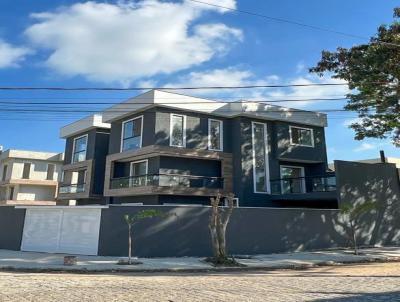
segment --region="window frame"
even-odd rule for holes
[[[133,170],[132,167],[135,164],[145,162],[146,164],[146,173],[145,175],[149,174],[148,173],[148,159],[143,159],[145,160],[141,160],[130,162],[130,164],[129,177],[133,177],[135,175],[132,175]],[[138,175],[141,176],[143,175]]]
[[[27,180],[31,179],[31,178],[32,162],[30,162],[26,161],[28,162],[23,162],[23,166],[21,179],[27,179]],[[29,164],[29,173],[27,178],[24,177],[25,165],[25,164]]]
[[[280,175],[280,180],[281,190],[282,194],[302,194],[306,193],[306,189],[305,174],[305,169],[303,166],[285,165],[280,165],[279,169]],[[302,192],[298,193],[282,193],[284,192],[283,183],[284,178],[282,176],[282,168],[296,168],[301,170],[301,176]]]
[[[310,128],[296,126],[290,125],[289,127],[290,145],[306,147],[313,148],[315,147],[314,140],[314,129]],[[303,130],[310,130],[311,134],[311,145],[302,144],[296,143],[293,142],[292,129],[295,128]]]
[[[71,163],[77,163],[81,162],[86,161],[87,157],[88,139],[88,134],[85,134],[78,137],[75,137],[73,141],[73,146],[72,150]],[[80,139],[84,137],[86,137],[86,141],[85,154],[84,158],[86,158],[82,161],[74,161],[74,156],[76,152],[75,153],[76,142],[79,138]],[[84,152],[82,151],[81,151],[77,153]]]
[[[208,150],[215,151],[223,151],[223,120],[221,120],[209,118],[208,121]],[[213,122],[218,122],[220,126],[220,132],[219,136],[220,142],[220,149],[215,149],[211,147],[211,123]]]
[[[268,139],[267,124],[265,123],[252,121],[251,124],[251,128],[252,150],[252,154],[253,186],[253,193],[262,194],[271,194],[270,174],[269,167],[269,158]],[[264,132],[265,162],[265,171],[266,187],[266,191],[257,191],[256,178],[256,160],[255,156],[254,139],[255,139],[254,126],[256,124],[263,125]]]
[[[56,172],[56,164],[51,163],[47,163],[46,174],[46,180],[50,180],[54,181],[54,177]],[[53,170],[53,174],[51,179],[48,178],[49,166],[52,165],[53,165],[54,169]]]
[[[185,115],[180,114],[170,113],[170,129],[169,142],[169,146],[174,147],[182,148],[186,148],[186,127],[187,129],[186,122],[187,116]],[[173,140],[172,136],[173,130],[173,118],[174,116],[181,117],[183,118],[182,135],[183,135],[182,140],[182,146],[172,144]]]
[[[4,164],[3,166],[2,175],[1,181],[6,181],[8,172],[8,164]]]
[[[143,115],[141,115],[124,121],[121,124],[121,134],[120,149],[120,153],[128,151],[130,151],[133,149],[127,150],[123,150],[123,146],[125,130],[124,131],[125,125],[125,124],[136,120],[139,119],[141,119],[141,127],[140,140],[140,144],[139,149],[142,148],[143,134],[143,123],[144,119]]]

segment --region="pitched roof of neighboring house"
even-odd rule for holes
[[[46,152],[34,151],[22,150],[10,149],[0,153],[0,160],[3,160],[9,158],[18,158],[25,159],[38,160],[51,161],[58,162],[56,161],[62,162],[64,159],[64,153],[58,153]]]
[[[84,118],[61,128],[60,137],[65,138],[93,128],[102,128],[109,129],[112,122],[130,115],[135,112],[139,112],[157,106],[186,111],[203,113],[218,116],[230,118],[238,116],[244,116],[268,120],[288,121],[294,123],[323,127],[327,127],[327,118],[326,114],[318,112],[294,109],[286,107],[271,105],[266,102],[251,102],[243,100],[232,102],[224,102],[179,94],[161,90],[151,90],[108,108],[102,112]]]

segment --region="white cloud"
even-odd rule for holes
[[[261,88],[241,89],[203,90],[193,91],[192,94],[200,95],[218,98],[221,94],[230,96],[237,99],[249,99],[259,101],[280,101],[278,102],[272,102],[277,105],[298,108],[302,108],[309,107],[320,101],[317,100],[335,96],[333,97],[343,96],[348,92],[347,86],[302,86],[286,88],[269,88],[265,89]],[[254,73],[247,69],[236,67],[226,67],[228,68],[208,70],[197,72],[191,72],[184,76],[179,77],[176,81],[163,85],[167,87],[192,86],[240,86],[263,85],[286,84],[291,85],[295,84],[328,83],[346,83],[339,80],[328,78],[322,78],[312,75],[298,76],[294,78],[285,80],[276,75],[269,75],[259,78]],[[305,99],[315,99],[315,101],[302,101]],[[295,102],[285,101],[286,100],[295,100]],[[331,103],[326,107],[331,107]]]
[[[7,43],[2,40],[0,40],[0,68],[15,67],[16,67],[25,59],[26,55],[30,54],[31,50],[27,48],[23,47],[17,47]]]
[[[365,142],[363,143],[358,147],[352,150],[355,152],[361,152],[369,150],[376,149],[378,146],[374,144],[370,143],[365,143]]]
[[[116,4],[91,2],[79,3],[50,12],[32,14],[35,23],[26,30],[25,34],[36,47],[50,50],[50,54],[45,63],[50,69],[67,76],[81,75],[90,80],[104,82],[119,82],[126,85],[136,79],[149,77],[162,73],[168,74],[206,62],[218,55],[222,55],[228,51],[234,43],[241,40],[243,35],[239,29],[233,28],[221,23],[198,23],[194,24],[205,11],[212,11],[222,13],[226,11],[221,9],[188,1],[180,2],[162,2],[155,0],[146,0],[139,2],[129,1]],[[235,0],[224,0],[221,5],[235,7]]]

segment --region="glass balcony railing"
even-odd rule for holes
[[[63,185],[59,187],[59,193],[62,194],[80,193],[84,192],[85,190],[85,184],[71,184],[69,185]]]
[[[308,177],[290,178],[286,178],[271,180],[271,193],[280,195],[285,194],[298,194],[318,192],[331,192],[336,190],[336,176],[323,176],[321,177]]]
[[[189,175],[167,174],[153,174],[151,175],[146,175],[127,177],[117,178],[111,179],[111,189],[139,187],[149,186],[170,187],[204,188],[221,189],[223,188],[223,178],[219,177],[195,176]]]

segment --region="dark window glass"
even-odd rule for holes
[[[84,161],[86,160],[87,140],[87,136],[83,136],[74,140],[73,160],[73,163],[78,162]]]
[[[137,118],[137,119],[123,123],[123,128],[122,147],[122,151],[131,150],[141,148],[141,142],[142,136],[141,138],[142,128],[142,118]]]

